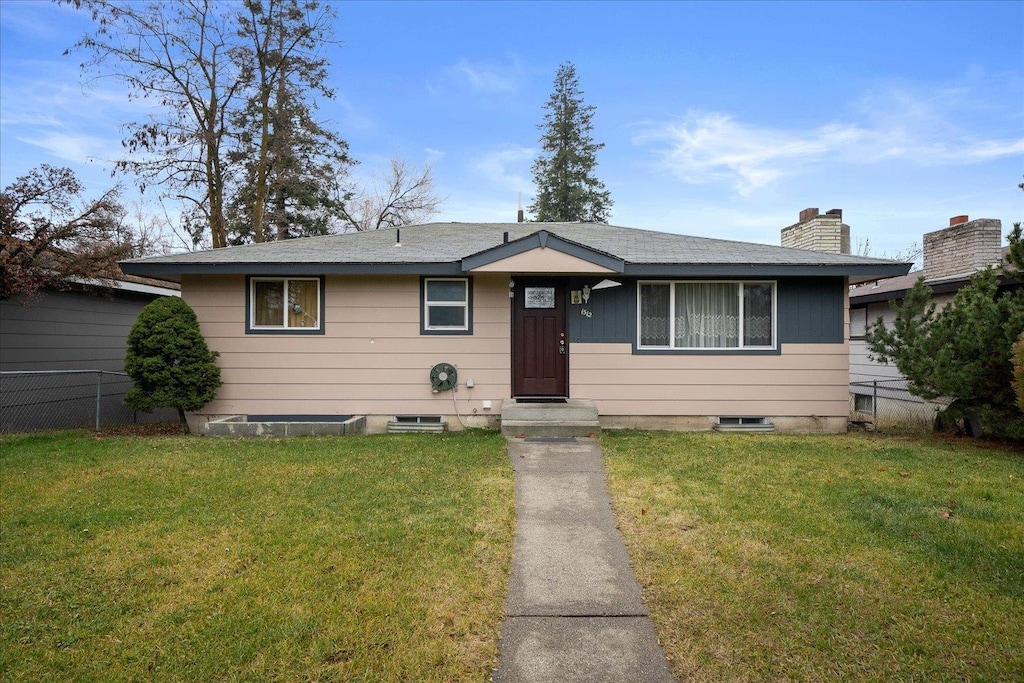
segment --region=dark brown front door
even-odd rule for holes
[[[568,341],[566,325],[566,290],[564,281],[552,279],[515,278],[513,316],[513,394],[517,397],[568,397]]]

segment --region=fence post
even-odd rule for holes
[[[103,371],[101,370],[97,372],[97,384],[95,410],[95,431],[100,432],[101,412],[101,406],[102,384]]]
[[[878,379],[872,381],[873,387],[872,414],[872,423],[875,431],[878,432],[877,419],[877,412],[878,408],[877,404],[878,396]]]

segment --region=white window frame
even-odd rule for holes
[[[637,284],[637,320],[636,341],[638,350],[683,351],[715,351],[734,352],[748,350],[764,351],[778,349],[778,292],[777,281],[771,280],[639,280]],[[739,301],[738,326],[738,345],[734,347],[687,347],[675,346],[675,310],[676,288],[677,284],[737,284],[736,290]],[[745,316],[743,289],[744,285],[770,285],[772,294],[772,345],[745,345],[743,341]],[[642,309],[641,290],[644,285],[669,285],[669,345],[642,345],[641,313]]]
[[[423,279],[423,310],[424,314],[423,325],[423,330],[430,332],[468,332],[470,328],[471,287],[469,278],[451,277],[428,277]],[[464,290],[464,301],[439,301],[431,302],[429,298],[430,282],[458,282],[463,284]],[[430,325],[430,309],[435,306],[440,307],[446,307],[463,306],[463,325]]]
[[[320,277],[249,277],[249,331],[320,331],[323,323],[322,318],[323,307],[322,303],[323,291],[323,283]],[[287,307],[282,308],[283,321],[281,325],[256,325],[256,282],[283,282],[283,299],[288,302],[289,294],[288,290],[291,282],[315,282],[317,289],[316,316],[316,326],[289,326],[288,322]]]
[[[868,319],[869,308],[865,307],[859,308],[850,308],[850,340],[861,340],[865,339],[867,328],[869,324]]]

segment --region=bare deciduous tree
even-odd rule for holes
[[[188,201],[204,218],[214,248],[227,245],[224,211],[226,189],[231,180],[225,148],[232,143],[228,118],[251,78],[251,73],[242,68],[232,6],[205,0],[179,0],[175,2],[128,2],[116,0],[65,0],[73,5],[89,9],[98,28],[76,44],[92,55],[83,66],[105,76],[113,76],[128,86],[130,96],[147,99],[158,105],[147,122],[125,124],[128,135],[123,143],[129,156],[116,163],[119,170],[134,172],[140,179],[140,188],[156,184],[171,196]]]
[[[363,231],[403,226],[424,222],[437,213],[444,200],[436,195],[430,164],[420,168],[408,164],[402,160],[393,157],[390,162],[390,172],[385,176],[375,175],[369,186],[344,205],[343,216],[347,229]]]

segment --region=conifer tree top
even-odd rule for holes
[[[596,154],[605,145],[594,141],[591,134],[593,127],[592,120],[596,107],[585,104],[574,64],[566,61],[558,69],[554,83],[554,90],[545,106],[544,122],[537,127],[542,133],[540,140],[542,151],[534,163],[532,168],[537,194],[529,209],[536,221],[551,222],[586,222],[607,223],[611,216],[610,209],[613,203],[609,192],[595,174],[597,163]]]

